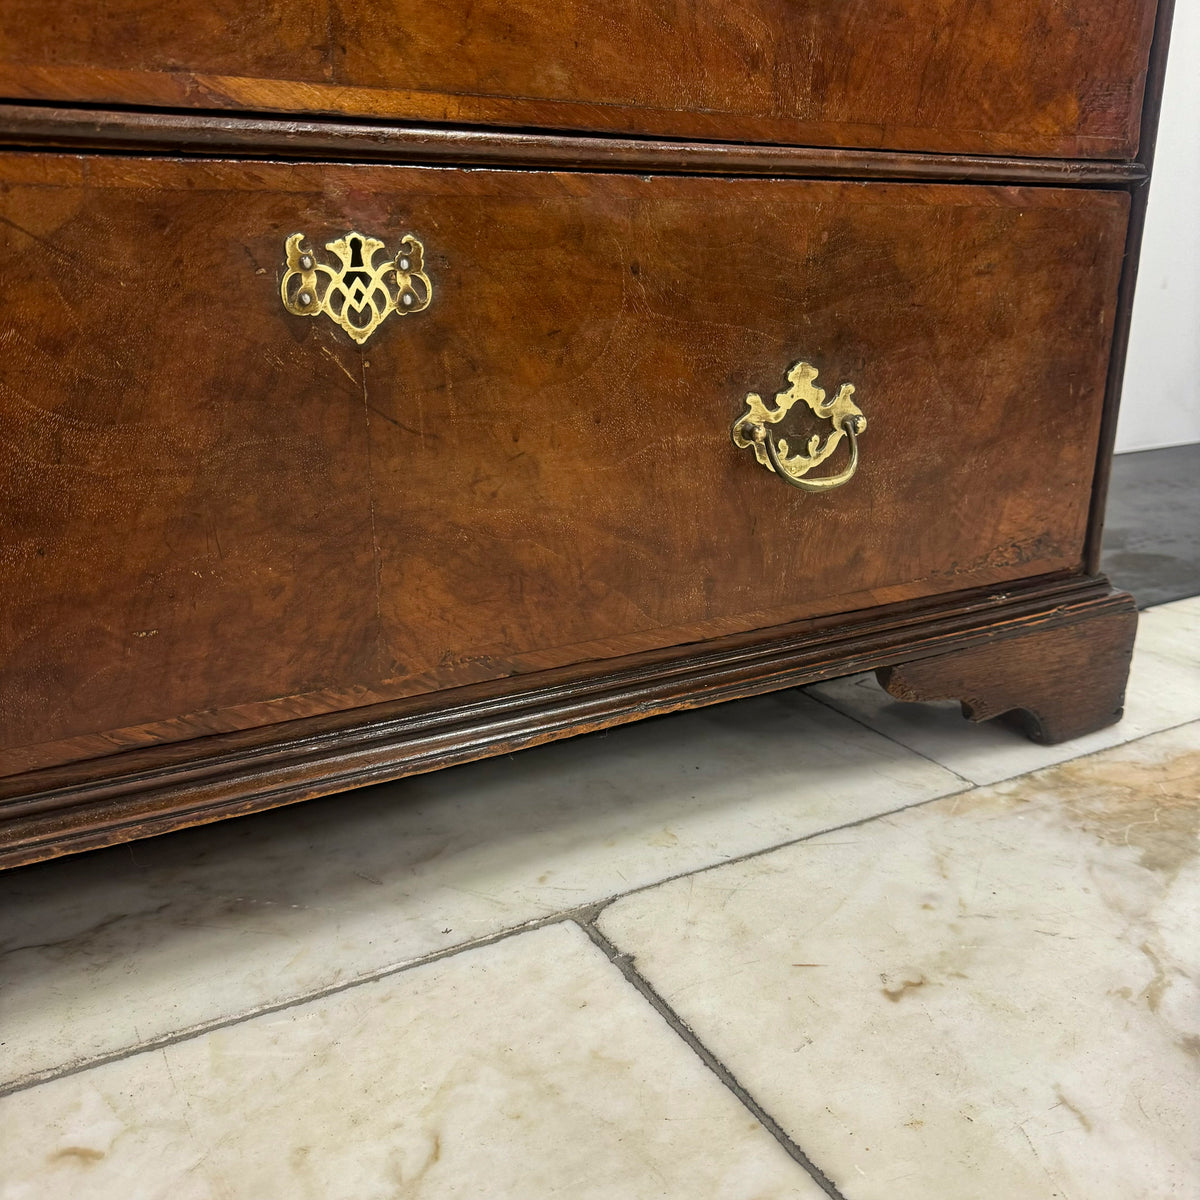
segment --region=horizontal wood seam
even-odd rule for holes
[[[1139,162],[1005,157],[675,140],[508,130],[482,130],[328,120],[43,107],[35,104],[0,104],[0,144],[11,147],[203,157],[265,158],[550,170],[584,170],[775,177],[809,177],[961,182],[990,182],[1061,186],[1128,186],[1146,179],[1146,168]]]

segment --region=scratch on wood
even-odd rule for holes
[[[359,381],[355,379],[353,375],[337,357],[331,353],[327,346],[321,346],[321,352],[327,356],[346,376],[356,387]],[[365,399],[365,372],[364,370],[362,385]]]
[[[360,348],[361,380],[366,441],[366,465],[371,543],[372,543],[377,653],[380,663],[387,661],[383,639],[383,628],[381,594],[382,589],[381,574],[381,556],[377,531],[375,484],[373,475],[371,425],[370,415],[372,408],[368,398],[365,357]]]

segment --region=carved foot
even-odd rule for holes
[[[905,701],[959,700],[968,719],[981,722],[1008,713],[1019,713],[1027,735],[1038,743],[1056,744],[1102,728],[1120,719],[1137,622],[1136,604],[1128,594],[1115,593],[1098,602],[1061,611],[1018,630],[1003,632],[987,644],[878,670],[879,683],[893,696]]]

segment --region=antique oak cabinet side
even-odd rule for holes
[[[844,7],[816,5],[807,24],[768,0],[704,3],[664,57],[648,9],[620,5],[633,53],[610,53],[594,2],[445,5],[426,23],[377,0],[341,4],[330,43],[295,2],[243,18],[245,36],[216,56],[198,36],[215,9],[184,30],[139,24],[114,0],[91,22],[59,0],[64,36],[21,35],[20,3],[0,15],[0,228],[5,348],[1,361],[0,865],[17,865],[422,772],[640,718],[874,668],[899,699],[959,699],[973,720],[1013,714],[1037,740],[1064,741],[1120,718],[1137,610],[1097,572],[1100,533],[1170,19],[1170,3],[1018,0],[985,18],[953,3],[944,39],[920,0],[887,29],[857,25]],[[1029,44],[1057,36],[1056,69]],[[370,28],[377,50],[356,55],[356,34]]]

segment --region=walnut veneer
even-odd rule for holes
[[[649,5],[278,0],[255,8],[195,5],[194,21],[130,0],[51,0],[0,14],[0,246],[4,340],[1,367],[0,865],[27,862],[422,771],[648,715],[875,667],[901,697],[958,696],[977,719],[1025,710],[1043,740],[1074,736],[1118,717],[1136,616],[1095,567],[1169,16],[1147,0],[793,5],[776,0]],[[417,234],[434,294],[427,311],[388,319],[361,345],[331,321],[284,310],[284,241],[299,230],[317,250],[353,229],[388,243]],[[812,361],[830,397],[847,380],[866,418],[856,475],[820,495],[795,492],[729,438],[749,392],[775,395],[798,360]],[[823,426],[797,408],[789,433],[797,447]]]

